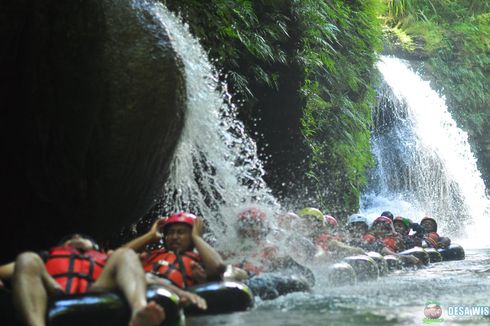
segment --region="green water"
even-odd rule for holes
[[[466,250],[466,260],[460,261],[436,263],[419,270],[398,272],[382,277],[376,281],[359,283],[355,286],[327,287],[321,277],[317,277],[317,284],[312,293],[296,293],[270,301],[259,301],[254,309],[245,312],[223,315],[187,318],[186,325],[314,325],[424,325],[424,309],[427,302],[437,302],[443,309],[442,320],[431,325],[479,325],[490,324],[490,319],[473,316],[448,316],[448,305],[461,305],[490,306],[490,271],[483,271],[490,268],[490,249]]]

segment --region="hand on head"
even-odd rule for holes
[[[165,220],[162,216],[158,216],[156,220],[153,224],[149,232],[152,236],[153,241],[161,239],[163,237],[163,233],[161,232],[160,231],[163,224]]]
[[[193,237],[198,236],[199,238],[202,234],[203,224],[202,218],[198,217],[196,217],[196,218],[194,221],[192,231],[192,235]]]

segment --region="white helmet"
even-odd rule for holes
[[[348,218],[347,223],[347,225],[358,222],[362,222],[368,225],[368,221],[367,218],[362,215],[358,214],[353,214]]]

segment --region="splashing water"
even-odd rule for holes
[[[466,231],[475,246],[489,245],[488,236],[482,232],[488,230],[490,201],[486,195],[485,187],[469,144],[467,134],[458,127],[448,111],[444,98],[431,89],[429,82],[423,80],[403,62],[396,58],[382,57],[377,66],[384,78],[385,84],[380,94],[378,106],[373,113],[374,127],[372,146],[377,165],[372,174],[367,193],[363,194],[362,205],[367,215],[375,217],[383,211],[388,209],[400,215],[412,218],[416,221],[427,215],[435,217],[440,223],[440,233],[452,236],[464,236],[464,226],[468,225]]]
[[[256,144],[246,133],[243,124],[236,118],[236,107],[230,102],[230,95],[226,90],[226,85],[219,83],[217,74],[200,44],[190,33],[188,26],[161,4],[150,1],[141,0],[135,2],[135,6],[148,8],[168,32],[172,45],[181,58],[185,68],[187,98],[186,103],[187,108],[184,126],[180,140],[170,166],[170,174],[164,188],[164,193],[161,203],[163,212],[171,212],[186,210],[194,212],[203,216],[218,239],[228,233],[227,228],[231,227],[238,211],[249,205],[258,206],[270,213],[278,208],[278,204],[267,187],[262,177],[264,172],[261,162],[258,158]]]

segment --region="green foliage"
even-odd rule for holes
[[[249,87],[250,81],[256,81],[273,89],[277,88],[277,75],[271,65],[276,64],[286,64],[287,60],[285,45],[289,38],[287,27],[289,20],[287,16],[287,1],[247,0],[221,1],[177,0],[164,0],[163,2],[171,9],[180,13],[185,20],[189,22],[191,30],[201,41],[205,48],[209,49],[211,57],[218,60],[218,65],[228,74],[229,82],[233,87],[235,91],[250,99],[254,96]]]
[[[407,13],[411,12],[413,9],[413,0],[387,0],[386,2],[388,13],[389,16],[399,20],[407,15]]]
[[[218,58],[217,65],[228,75],[228,81],[235,93],[240,93],[248,99],[242,111],[262,106],[261,100],[281,88],[283,84],[294,83],[301,101],[297,103],[302,106],[301,131],[308,149],[306,176],[322,207],[328,207],[334,212],[350,212],[358,209],[360,189],[366,183],[365,171],[372,163],[371,153],[369,148],[371,115],[371,107],[374,97],[371,85],[376,57],[375,53],[380,47],[380,24],[378,17],[381,11],[381,0],[320,0],[218,0],[212,1],[190,0],[165,0],[170,9],[180,12],[190,25],[192,31],[209,51],[212,58]]]
[[[418,21],[408,25],[404,31],[409,35],[417,37],[423,41],[423,46],[426,53],[432,55],[439,49],[445,45],[445,39],[444,30],[437,25],[430,21],[424,21]]]
[[[296,11],[304,32],[301,55],[305,60],[306,72],[302,92],[306,100],[302,122],[303,131],[312,151],[309,175],[316,187],[316,192],[323,207],[329,207],[331,211],[339,213],[357,209],[360,190],[366,182],[365,175],[366,169],[372,162],[369,144],[370,134],[369,130],[371,119],[371,105],[374,96],[370,86],[373,73],[373,66],[376,59],[375,52],[379,46],[380,30],[377,18],[379,8],[376,1],[354,1],[347,5],[344,1],[319,2],[315,1],[301,1],[309,5]]]

